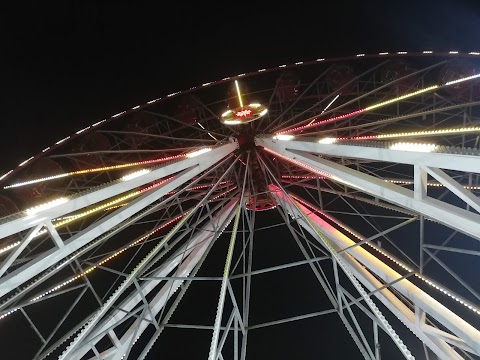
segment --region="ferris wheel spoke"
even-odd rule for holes
[[[211,360],[217,360],[221,351],[221,345],[218,349],[219,343],[220,330],[223,315],[228,284],[231,271],[233,254],[239,222],[244,207],[237,205],[235,211],[235,217],[231,236],[222,277],[222,281],[217,307],[215,320],[208,359]],[[247,186],[247,181],[248,171],[245,171],[241,188],[240,198],[240,202],[244,202],[245,190]],[[248,169],[250,162],[250,154],[247,154],[246,169]]]
[[[362,78],[385,65],[389,60],[380,63],[348,81],[335,91],[328,95],[334,95],[341,94],[341,90],[349,86],[353,83],[355,83]],[[341,105],[329,111],[324,105],[324,110],[318,116],[329,113],[351,103],[355,103],[367,94],[356,98],[347,103]],[[311,125],[316,118],[317,117],[312,117],[314,118],[301,121],[296,124],[295,123],[295,127],[301,126],[306,123],[307,127]],[[282,133],[289,130],[285,130],[285,124],[282,124],[282,130],[279,125],[275,128],[269,130],[272,132],[278,132]],[[327,69],[323,75],[329,72],[332,69]],[[265,129],[268,130],[271,124]],[[318,107],[319,103],[314,106]],[[291,120],[289,118],[289,123]]]
[[[276,91],[277,91],[280,83],[280,81],[285,74],[286,73],[282,73],[278,79],[273,90],[274,91],[272,91],[267,104],[267,108],[271,108],[272,103],[274,99]],[[256,121],[257,125],[258,126],[252,125],[255,127],[255,131],[257,131],[262,128],[261,124],[262,125],[266,118],[268,118],[268,116],[269,115],[261,117],[259,120]]]
[[[60,199],[63,201],[54,201],[26,210],[31,215],[21,216],[15,216],[11,218],[2,218],[3,222],[0,226],[2,238],[33,226],[45,219],[52,219],[72,212],[82,208],[87,204],[93,204],[146,184],[160,178],[166,177],[176,172],[192,167],[198,167],[200,171],[196,170],[195,176],[209,166],[220,160],[231,152],[237,147],[236,143],[230,143],[211,150],[207,158],[200,153],[191,155],[183,160],[165,165],[152,171],[145,171],[141,173],[136,173],[134,178],[129,177],[120,179],[107,187],[96,191],[92,190],[88,191],[84,194],[80,193],[71,199]]]
[[[156,241],[152,236],[153,234],[185,216],[185,211],[180,211],[180,215],[172,213],[168,215],[170,208],[167,203],[163,206],[167,206],[164,217],[165,217],[165,222],[155,228],[150,232],[133,241],[121,248],[107,254],[99,260],[93,260],[95,264],[88,264],[88,259],[81,259],[82,263],[88,266],[73,276],[68,277],[64,281],[51,286],[50,290],[46,290],[31,297],[28,303],[34,303],[47,297],[49,294],[58,292],[58,290],[69,284],[73,281],[78,279],[84,277],[96,268],[103,268],[103,264],[113,259],[128,249],[141,245],[149,241]],[[52,271],[43,275],[17,293],[2,304],[3,313],[10,313],[18,308],[18,306],[11,309],[5,308],[25,293],[30,292],[35,288],[42,284],[48,277],[53,275],[56,271]],[[82,247],[82,250],[76,253],[77,258],[94,247],[98,250],[100,247],[108,238],[105,236],[86,246]],[[219,195],[208,199],[210,203],[218,200]],[[88,256],[91,258],[97,253],[95,251]],[[156,225],[163,220],[156,219]],[[148,211],[139,216],[145,216]],[[36,258],[34,258],[24,260],[29,261]],[[57,267],[57,272],[62,268]],[[175,195],[174,199],[179,199]],[[134,261],[133,256],[130,261]],[[223,182],[218,186],[221,187]],[[125,223],[124,225],[119,228],[125,227]],[[96,244],[100,242],[100,246]],[[228,192],[232,191],[229,188]],[[3,317],[6,315],[0,315]],[[218,184],[212,185],[217,186]]]
[[[45,252],[40,256],[35,257],[33,260],[5,276],[1,279],[2,289],[0,292],[0,296],[3,296],[21,284],[29,280],[37,274],[56,264],[61,259],[65,259],[71,254],[80,249],[94,239],[100,236],[137,212],[147,204],[151,203],[173,188],[171,184],[170,188],[167,186],[161,187],[151,194],[146,194],[131,203],[129,206],[121,208],[77,234],[68,240],[64,241],[65,246],[58,248],[54,248]],[[184,169],[185,173],[176,177],[180,181],[185,181],[190,177],[189,171]],[[58,270],[62,267],[58,265]]]
[[[336,357],[351,357],[351,351],[358,351],[361,359],[379,359],[396,352],[407,359],[437,357],[443,360],[480,359],[478,318],[480,291],[474,270],[479,261],[480,185],[478,138],[480,131],[480,76],[476,70],[480,53],[400,52],[303,61],[235,75],[168,94],[109,116],[59,140],[0,176],[0,321],[6,330],[2,335],[6,340],[31,336],[36,340],[5,357],[44,359],[144,359],[174,353],[177,357],[245,360],[263,356],[257,344],[268,345],[271,357],[284,357],[278,344],[271,345],[270,327],[308,337],[336,314],[335,336],[327,337]],[[280,346],[295,346],[291,335]],[[217,312],[208,311],[208,305],[217,306]]]
[[[278,187],[279,183],[276,181],[277,185],[272,184],[269,187],[280,206],[294,218],[298,224],[308,232],[328,250],[333,254],[332,261],[334,265],[335,283],[336,293],[326,278],[320,265],[321,275],[312,263],[310,266],[316,275],[324,290],[352,338],[362,354],[367,359],[373,359],[374,356],[369,344],[364,335],[362,330],[358,325],[358,323],[350,308],[342,303],[342,287],[339,283],[338,272],[337,268],[340,261],[338,257],[331,248],[325,238],[319,237],[318,231],[313,228],[311,223],[302,221],[304,217],[309,221],[312,215],[310,211],[306,211],[300,212],[298,206],[294,205],[284,189]],[[399,338],[373,302],[371,302],[361,286],[343,262],[341,268],[350,279],[367,303],[374,315],[386,332],[391,337],[407,359],[412,359],[411,353]],[[304,248],[292,232],[292,233],[307,260],[309,256]],[[348,311],[351,317],[351,321],[345,316],[344,309]],[[370,315],[368,309],[365,314]]]
[[[284,180],[283,179],[282,183],[295,186],[300,186],[305,189],[309,189],[322,192],[320,193],[330,193],[336,195],[340,197],[344,197],[363,202],[367,204],[377,206],[381,208],[387,209],[408,215],[412,215],[415,213],[402,207],[400,207],[384,202],[374,199],[364,197],[358,194],[353,193],[350,191],[343,191],[334,189],[330,187],[318,187],[320,186],[304,183],[300,183],[300,185],[298,181]],[[312,198],[314,196],[309,193]],[[404,216],[400,218],[405,218]]]
[[[93,317],[63,352],[60,357],[60,359],[71,356],[95,329],[97,325],[106,314],[112,306],[114,302],[116,302],[125,290],[132,284],[133,280],[149,267],[149,263],[154,259],[156,255],[160,250],[177,232],[186,222],[202,205],[207,198],[214,190],[212,187],[203,201],[197,203],[193,209],[179,221],[172,231],[159,242],[154,248],[129,274],[124,281],[110,297],[106,303],[95,313]],[[223,180],[222,176],[216,183],[218,184]],[[235,163],[229,166],[231,169]],[[227,171],[224,176],[229,172]]]
[[[359,109],[348,113],[317,121],[311,121],[307,124],[303,125],[298,125],[292,128],[284,129],[276,133],[278,134],[286,134],[330,123],[341,121],[348,118],[362,114],[384,107],[393,103],[397,103],[406,99],[410,98],[453,85],[465,81],[470,81],[479,77],[477,76],[470,76],[468,77],[460,78],[443,84],[433,85],[399,96],[364,107],[359,108]]]
[[[137,286],[137,291],[132,293],[125,299],[94,329],[85,341],[85,345],[80,345],[77,351],[72,355],[71,359],[80,359],[89,351],[91,346],[102,340],[103,336],[108,336],[109,331],[122,324],[130,312],[142,301],[146,302],[145,306],[149,307],[149,312],[138,318],[129,328],[119,340],[120,347],[107,349],[101,356],[123,356],[135,340],[140,337],[147,326],[161,321],[155,318],[165,306],[166,302],[185,281],[196,266],[203,261],[203,256],[207,254],[208,250],[219,236],[225,227],[233,218],[233,211],[236,201],[229,201],[211,221],[198,230],[194,236],[184,245],[177,250],[174,254],[152,273],[147,276],[140,276],[137,281],[142,283]],[[145,297],[154,291],[155,287],[164,283],[160,290],[156,290],[156,296],[147,303]],[[164,324],[157,324],[163,328]],[[169,275],[173,270],[173,276]]]
[[[203,263],[211,248],[218,238],[218,234],[213,241],[211,241],[209,246],[205,252],[203,256],[198,262],[194,269],[190,273],[188,276],[188,280],[182,285],[178,294],[170,307],[166,313],[161,315],[164,315],[159,318],[159,327],[143,349],[139,357],[139,360],[143,360],[150,350],[153,345],[157,340],[160,335],[168,324],[170,319],[177,307],[183,296],[189,287]],[[233,208],[230,216],[226,223],[227,224],[232,221],[234,215]],[[224,225],[223,230],[226,229]],[[164,308],[162,312],[166,309]]]
[[[453,341],[468,344],[463,348],[474,354],[480,354],[480,332],[423,291],[382,262],[378,261],[376,257],[360,247],[352,247],[356,243],[341,233],[298,203],[297,205],[291,207],[298,217],[307,217],[308,221],[318,226],[318,230],[330,239],[335,242],[334,250],[338,255],[340,250],[347,249],[348,255],[343,253],[342,258],[349,265],[348,267],[359,281],[371,291],[383,286],[380,282],[365,270],[360,264],[361,263],[370,271],[399,291],[414,304],[437,321],[441,323],[459,338]],[[423,326],[427,331],[415,324],[415,314],[392,297],[383,303],[398,317],[418,336],[431,345],[431,349],[442,359],[461,359],[460,355],[447,345],[443,336],[439,335],[432,340],[433,328],[422,321]],[[378,292],[374,293],[379,300],[384,297],[376,294],[384,294],[389,292]],[[310,226],[307,221],[303,225],[307,230]],[[276,196],[283,196],[279,190]]]
[[[177,154],[146,160],[130,162],[123,162],[113,165],[89,168],[85,168],[73,171],[50,175],[39,178],[19,182],[4,186],[4,189],[8,189],[17,188],[39,183],[44,183],[49,181],[72,177],[84,176],[93,174],[98,177],[102,173],[108,172],[108,176],[111,172],[120,171],[133,167],[145,166],[166,164],[170,161],[190,158],[201,154],[201,151],[196,146],[194,151],[184,153],[182,152],[183,148],[176,148],[175,150]],[[89,181],[94,181],[95,179],[85,179],[85,186],[89,185]],[[132,175],[128,174],[121,178],[121,180],[127,180],[125,176],[129,177]],[[208,147],[203,149],[203,151],[211,150]],[[139,171],[147,171],[145,168]],[[113,181],[110,177],[109,181]]]
[[[145,134],[145,133],[121,131],[107,130],[109,131],[101,131],[101,133],[112,134],[130,135],[143,136],[150,137],[155,139],[168,140],[171,142],[170,145],[174,145],[180,142],[194,142],[198,145],[205,143],[211,144],[217,142],[213,139],[199,139],[179,137],[162,135],[154,134]]]
[[[220,123],[220,118],[218,114],[214,112],[211,108],[197,98],[195,98],[196,103],[198,104],[206,111],[210,114],[211,118],[207,119],[207,121],[212,119],[216,121],[217,126],[217,128]],[[229,125],[224,124],[224,126],[217,131],[219,131],[223,130],[224,138],[229,135],[226,135],[224,130],[227,129],[229,130],[232,135],[232,133],[238,135],[239,135],[239,132],[233,127]],[[200,123],[202,122],[197,122],[200,128],[207,132],[208,135],[212,138],[216,140],[218,139],[215,136],[211,135],[216,133],[212,132],[205,128],[206,127]],[[208,124],[211,125],[211,122]]]
[[[353,313],[349,307],[342,305],[342,297],[341,287],[338,282],[338,276],[335,275],[336,284],[332,285],[337,289],[336,294],[318,261],[309,265],[310,266],[338,315],[365,359],[373,359],[374,356],[369,344]],[[290,201],[286,201],[287,195],[285,189],[277,187],[281,184],[273,176],[272,172],[267,169],[273,183],[269,187],[281,208],[280,212],[292,235],[304,256],[307,260],[311,260],[314,254],[308,240],[307,245],[310,251],[310,255],[305,247],[300,241],[299,237],[289,223],[287,212],[300,225],[299,218],[290,209],[293,205]],[[306,240],[307,238],[303,232],[303,228],[316,237],[311,230],[304,226],[300,226],[301,232],[300,236]],[[399,343],[400,347],[406,358],[409,358],[409,352],[403,344]],[[360,308],[369,316],[373,316],[370,312],[364,308]],[[331,256],[327,256],[333,261],[335,270],[337,262]],[[346,309],[350,315],[350,319],[348,319],[343,310]],[[329,250],[321,240],[319,241],[326,249],[324,250]],[[384,326],[385,320],[379,325]],[[378,319],[373,320],[378,322]],[[316,268],[314,265],[318,265]],[[379,315],[373,315],[374,317]],[[279,195],[281,193],[284,195]]]
[[[112,254],[108,254],[108,257],[104,257],[101,261],[97,261],[95,265],[85,270],[80,274],[84,276],[94,269],[104,269],[104,264],[108,261],[120,254],[124,251],[134,246],[138,246],[139,244],[144,243],[148,240],[155,241],[155,239],[150,239],[154,233],[158,231],[167,226],[175,221],[179,220],[184,214],[181,215],[176,217],[177,218],[170,219],[153,230],[145,235],[131,242],[124,247],[120,249],[116,252]],[[63,292],[58,290],[64,286],[69,284],[70,282],[79,278],[79,275],[77,275],[72,278],[66,280],[64,283],[58,284],[50,290],[36,296],[29,301],[26,305],[47,299],[53,295],[47,295],[54,291],[53,294],[60,294]],[[168,252],[176,244],[172,243],[167,248],[164,253]],[[184,233],[175,240],[175,242],[179,242],[186,233]],[[74,287],[65,291],[71,291],[75,289]],[[222,205],[223,204],[218,204],[217,208]],[[207,217],[203,216],[202,221]],[[17,308],[21,307],[21,305],[17,305]],[[98,302],[101,304],[103,302]],[[111,335],[111,332],[108,333]],[[195,227],[191,227],[192,229]],[[51,337],[54,335],[53,333]]]
[[[382,127],[392,123],[400,122],[406,120],[424,117],[438,113],[445,113],[452,110],[460,109],[467,108],[471,106],[476,106],[480,105],[479,101],[457,104],[440,108],[436,108],[387,118],[381,120],[369,121],[362,124],[343,126],[340,128],[343,130],[365,129],[371,133],[368,135],[359,134],[355,136],[348,137],[330,138],[335,141],[350,140],[368,140],[398,138],[408,138],[423,137],[435,135],[465,134],[478,131],[478,120],[470,126],[459,126],[439,128],[439,123],[423,126],[421,131],[410,131],[376,134],[370,134]],[[307,136],[319,136],[332,133],[331,129],[310,132]]]
[[[301,166],[305,164],[307,168],[348,186],[409,209],[423,214],[475,238],[480,240],[480,233],[477,225],[480,221],[480,216],[451,204],[426,196],[426,171],[422,178],[415,177],[416,181],[415,191],[409,190],[397,185],[386,182],[380,179],[304,152],[309,151],[322,154],[325,147],[321,147],[318,143],[295,141],[277,141],[265,138],[257,138],[257,143],[273,153]],[[403,152],[391,150],[373,148],[372,153],[378,150],[387,150],[392,162],[398,161],[415,165],[415,169],[419,169],[423,166],[434,166],[451,168],[462,171],[475,171],[476,156],[464,156],[457,154],[429,153],[418,155],[413,159],[415,152],[409,151]],[[438,160],[448,158],[452,158],[447,164]],[[366,153],[370,152],[371,148],[366,148]]]
[[[351,234],[358,238],[359,240],[363,238],[357,233],[347,227],[346,227],[340,223],[338,221],[334,220],[336,224],[340,226],[341,228],[345,229]],[[385,288],[385,285],[382,286],[373,292],[377,292],[380,289]],[[326,216],[328,219],[332,220],[332,218],[327,216],[324,212],[322,216]],[[378,248],[376,249],[380,251],[380,253],[385,254],[385,250],[379,250]],[[458,342],[456,343],[451,343],[457,347],[458,343]],[[347,251],[348,248],[343,248],[345,249],[340,252]],[[403,279],[403,277],[402,278],[398,278],[398,280],[393,281],[396,282],[402,279]],[[393,282],[388,285],[388,286],[392,286]],[[391,259],[391,254],[387,256]],[[296,198],[297,200],[301,200],[302,199]],[[395,261],[396,263],[400,263],[396,260]],[[460,348],[465,348],[462,346],[460,346]],[[357,242],[357,244],[361,244],[359,243]],[[402,266],[406,268],[404,265]],[[452,355],[450,354],[450,356],[454,356]],[[308,207],[312,208],[311,206]],[[318,210],[315,211],[319,212]],[[452,357],[455,358],[457,357]]]
[[[407,264],[412,265],[416,268],[419,268],[419,264],[409,255],[402,250],[402,248],[389,238],[388,233],[408,225],[417,220],[418,216],[413,214],[410,218],[402,219],[401,223],[398,219],[394,219],[394,225],[392,225],[388,228],[384,229],[376,223],[374,219],[376,218],[372,212],[368,213],[365,210],[362,214],[351,202],[344,198],[341,198],[352,211],[345,213],[350,216],[354,216],[360,218],[371,228],[375,231],[374,235],[365,238],[357,234],[351,229],[342,224],[337,220],[332,218],[330,215],[334,216],[345,215],[340,212],[331,211],[328,215],[323,212],[323,216],[336,223],[343,229],[356,237],[362,242],[367,242],[370,246],[372,240],[380,238],[385,240],[395,249],[403,261],[404,258]],[[316,209],[303,200],[294,196],[292,197],[312,209]],[[416,226],[416,222],[412,225]],[[409,226],[410,229],[413,226]]]
[[[276,127],[274,127],[282,118],[287,112],[291,108],[298,102],[303,98],[307,96],[313,87],[333,69],[332,65],[325,70],[311,82],[295,100],[279,115],[262,130],[265,132],[269,131],[272,127],[274,132],[278,127],[285,127],[289,122],[293,121],[298,117],[303,114],[299,114],[285,121]],[[314,104],[313,106],[308,109],[303,110],[306,112],[313,110],[323,105],[323,99],[318,103]],[[260,121],[259,126],[262,125],[263,117]],[[330,93],[329,96],[333,96]]]
[[[196,129],[194,130],[205,134],[208,135],[209,133],[214,135],[224,140],[229,136],[218,132],[216,132],[207,130],[200,127],[196,127],[192,125],[184,123],[174,118],[164,114],[160,114],[152,111],[147,111],[149,114],[172,121],[181,125],[182,128],[187,128]],[[174,131],[171,132],[174,133]]]
[[[177,175],[171,180],[161,185],[152,192],[148,192],[130,203],[129,205],[117,210],[73,237],[65,242],[65,246],[47,251],[42,257],[36,258],[33,264],[28,263],[5,276],[1,280],[2,288],[0,292],[0,296],[3,296],[23,282],[26,281],[47,268],[57,262],[59,258],[64,258],[120,223],[140,210],[157,200],[164,195],[203,171],[207,167],[211,166],[230,153],[228,152],[224,153],[217,151],[217,154],[209,154],[208,160],[200,155],[198,159],[198,166],[189,168],[182,170],[182,166],[172,167],[172,171],[182,171]],[[224,151],[230,149],[231,152],[236,146],[235,144],[230,144],[225,146],[227,147],[219,149]],[[146,183],[154,179],[142,180],[139,184]],[[108,187],[107,189],[98,190],[97,192],[109,191]],[[139,179],[138,177],[130,181],[133,182]],[[102,197],[102,195],[97,195],[97,199]],[[87,196],[95,194],[95,193],[86,195]],[[194,158],[187,160],[194,160]]]

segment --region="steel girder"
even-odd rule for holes
[[[44,222],[92,205],[131,190],[189,168],[195,167],[198,174],[207,169],[219,161],[238,148],[238,143],[234,141],[212,149],[207,153],[177,161],[155,168],[150,172],[126,181],[121,179],[113,181],[107,186],[102,186],[96,190],[89,190],[74,196],[66,202],[51,208],[40,211],[32,215],[20,215],[4,218],[6,221],[0,225],[0,238],[4,238],[10,235],[15,234]],[[177,186],[181,185],[183,183],[178,183]]]
[[[452,344],[472,353],[480,355],[480,332],[471,325],[412,283],[372,254],[359,246],[354,246],[355,242],[302,205],[296,202],[284,194],[277,188],[271,187],[273,195],[282,203],[288,205],[286,210],[313,236],[323,243],[322,239],[318,239],[317,229],[333,242],[336,250],[345,261],[356,278],[367,288],[372,291],[379,290],[374,293],[376,297],[403,323],[435,353],[443,360],[463,359],[449,344]],[[387,288],[381,288],[388,283],[414,304],[415,308],[420,310],[429,315],[453,333],[451,334],[435,328],[425,323],[425,319],[418,319],[418,314],[410,309],[396,296]],[[314,229],[305,219],[307,219],[318,228]],[[383,283],[376,279],[372,274],[383,280]],[[351,248],[345,251],[340,250]]]
[[[70,356],[70,360],[80,359],[105,336],[109,336],[109,331],[122,323],[129,313],[149,294],[163,283],[162,289],[156,290],[157,294],[148,304],[149,310],[144,317],[138,317],[118,341],[117,345],[101,353],[102,358],[109,359],[120,358],[127,353],[136,340],[134,336],[138,338],[147,327],[157,320],[151,316],[156,316],[174,294],[176,289],[186,280],[178,279],[163,280],[174,271],[176,277],[187,277],[199,262],[211,244],[220,236],[222,231],[232,219],[234,214],[233,210],[238,203],[238,199],[233,199],[220,209],[213,219],[196,232],[189,242],[182,246],[173,254],[158,268],[144,280],[138,279],[141,284],[139,290],[133,292],[119,304],[99,322],[95,328],[83,342],[79,343],[76,351]]]
[[[226,157],[239,146],[235,141],[214,149],[207,153],[163,166],[143,175],[128,181],[118,181],[113,184],[74,198],[65,203],[38,213],[33,216],[24,216],[0,225],[0,232],[3,236],[36,226],[57,217],[70,213],[70,212],[112,197],[117,196],[124,192],[174,174],[173,178],[158,187],[147,192],[126,206],[119,209],[63,242],[63,246],[53,248],[41,254],[17,269],[0,279],[0,297],[4,295],[73,253],[94,239],[103,234],[174,189],[180,186]]]
[[[478,172],[480,168],[480,157],[477,156],[473,158],[458,154],[429,154],[413,151],[403,151],[375,148],[367,148],[349,152],[348,157],[361,157],[365,159],[376,160],[382,157],[392,162],[407,163],[417,167],[416,179],[417,184],[415,192],[384,180],[329,160],[322,158],[324,147],[320,144],[312,142],[276,140],[272,138],[256,137],[256,144],[283,157],[287,160],[304,167],[311,171],[319,173],[328,178],[341,184],[395,204],[412,211],[420,213],[433,220],[464,233],[480,241],[480,215],[426,195],[426,177],[421,175],[424,170],[420,167],[427,167],[429,172],[437,166],[448,167],[459,167],[459,165],[452,165],[451,162],[459,162],[461,169],[467,169],[471,172]],[[467,190],[459,189],[457,185],[457,194],[461,194],[463,199],[473,203],[477,201],[471,195],[467,195]],[[436,171],[438,178],[447,176]],[[342,154],[347,146],[335,145],[341,147]],[[330,149],[335,148],[331,144]]]

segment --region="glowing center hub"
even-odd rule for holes
[[[267,113],[267,108],[259,103],[253,103],[248,105],[239,107],[234,109],[225,111],[221,116],[220,121],[227,125],[236,125],[248,123],[258,119]]]
[[[239,102],[239,106],[235,108],[227,110],[221,115],[220,120],[223,124],[230,125],[238,125],[248,123],[257,119],[263,116],[268,112],[267,108],[259,103],[251,103],[248,105],[244,105],[243,103],[239,85],[237,80],[235,80],[235,85]]]

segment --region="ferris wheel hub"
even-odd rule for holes
[[[220,120],[223,124],[228,125],[240,125],[244,124],[249,123],[258,119],[265,115],[268,111],[267,107],[261,104],[257,103],[253,103],[248,105],[242,106],[229,110],[225,111],[221,116]]]
[[[228,125],[240,125],[248,123],[256,120],[265,115],[268,111],[267,107],[261,104],[256,102],[246,105],[245,106],[243,102],[239,84],[237,80],[235,80],[235,84],[239,105],[238,107],[234,107],[226,111],[221,115],[220,120],[223,124]]]

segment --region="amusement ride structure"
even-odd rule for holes
[[[322,58],[239,74],[166,95],[112,115],[57,141],[0,177],[0,331],[15,359],[132,359],[175,358],[220,359],[299,358],[306,349],[325,358],[345,358],[354,348],[363,359],[480,359],[480,245],[480,52],[398,52],[327,59]]]

